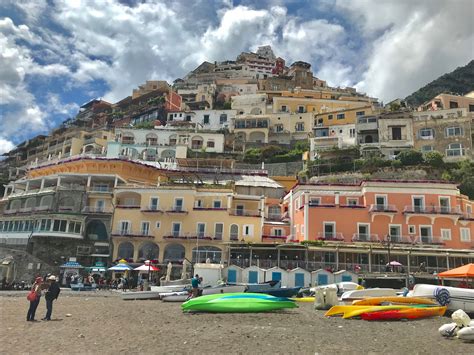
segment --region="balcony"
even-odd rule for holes
[[[317,236],[317,240],[336,241],[344,241],[344,237],[342,233],[330,232],[318,232]]]
[[[146,213],[163,213],[163,209],[162,211],[158,206],[154,205],[149,206],[145,207],[147,208],[141,209],[141,212]]]
[[[369,212],[374,213],[378,212],[382,212],[397,213],[398,211],[397,207],[394,205],[376,204],[371,204],[369,210]]]
[[[444,242],[441,237],[433,236],[412,236],[413,244],[430,245],[443,245],[445,244],[445,240]]]
[[[196,206],[192,208],[194,209],[192,210],[199,211],[225,211],[228,209],[224,207],[210,207]]]
[[[152,235],[150,235],[149,231],[141,231],[137,233],[138,232],[133,232],[129,230],[116,230],[111,233],[112,238],[113,237],[128,237],[135,238],[133,237],[142,238],[154,238],[154,236]]]
[[[466,220],[474,220],[474,214],[472,213],[464,213],[462,217],[461,218],[461,219]]]
[[[339,137],[332,136],[328,136],[326,137],[317,137],[313,139],[314,148],[317,149],[322,149],[326,148],[328,149],[336,146],[337,148],[339,145]]]
[[[181,206],[174,206],[170,209],[165,211],[167,212],[165,213],[180,214],[186,214],[189,212]]]
[[[120,204],[116,206],[116,208],[123,209],[140,209],[140,205],[122,205]]]
[[[286,242],[288,236],[274,235],[262,235],[262,240],[266,241],[270,240],[271,241],[275,241]]]
[[[108,187],[95,186],[91,187],[88,190],[89,193],[111,193],[113,192],[112,188]]]
[[[228,212],[231,215],[237,216],[254,217],[261,217],[261,213],[260,210],[249,210],[233,209],[229,209]]]
[[[281,221],[282,217],[281,214],[268,214],[268,215],[266,219],[270,221]]]
[[[330,208],[334,208],[335,206],[335,204],[322,204],[316,201],[309,201],[308,205],[310,206],[308,207],[313,207]]]
[[[403,213],[410,214],[436,214],[457,215],[461,215],[463,214],[458,206],[453,207],[449,206],[418,206],[408,205],[410,206],[405,206]]]
[[[354,233],[352,237],[352,241],[355,242],[379,242],[380,240],[378,234],[374,234],[358,233]]]
[[[10,210],[5,210],[4,213],[6,215],[10,215],[15,214],[19,212],[19,209],[8,209]]]
[[[194,233],[188,233],[172,231],[162,237],[165,239],[169,239],[190,240],[209,240],[207,241],[216,240],[222,240],[222,236],[221,234],[215,235],[214,236],[202,234]]]
[[[112,213],[112,208],[110,207],[101,207],[91,206],[87,206],[83,208],[82,212],[86,214],[108,214]]]

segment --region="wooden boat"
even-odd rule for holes
[[[468,313],[474,313],[474,289],[468,289],[435,285],[423,284],[416,284],[413,289],[408,295],[412,297],[421,297],[430,299],[435,301],[441,305],[447,305],[449,311],[454,311],[461,309]]]
[[[352,305],[381,305],[385,303],[396,304],[417,304],[434,305],[438,305],[438,303],[432,300],[426,298],[416,297],[392,297],[372,297],[360,300],[353,301]]]
[[[447,307],[445,306],[439,306],[437,307],[415,308],[401,309],[397,310],[379,311],[367,313],[363,313],[360,315],[362,319],[371,321],[380,320],[390,320],[413,319],[418,319],[436,316],[443,316],[446,311]]]
[[[283,309],[295,308],[297,307],[296,303],[286,298],[281,298],[259,293],[232,293],[228,294],[216,294],[199,297],[189,300],[182,304],[183,311],[190,312],[196,312],[233,313],[248,313],[265,312]]]
[[[371,297],[378,297],[393,296],[393,297],[397,296],[397,292],[395,289],[387,288],[371,288],[369,289],[355,290],[344,292],[341,297],[341,301],[345,302],[363,299]]]
[[[155,291],[126,291],[120,293],[122,299],[125,300],[136,300],[155,299],[159,299],[160,297],[160,293]]]

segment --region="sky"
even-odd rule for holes
[[[299,59],[311,63],[314,75],[334,86],[354,86],[360,91],[386,102],[396,98],[403,98],[441,75],[467,63],[474,58],[473,0],[300,0],[188,0],[177,1],[163,0],[0,0],[0,155],[20,143],[39,134],[46,134],[64,120],[75,115],[82,104],[98,96],[113,103],[131,94],[132,89],[148,80],[167,80],[170,84],[175,79],[184,76],[205,60],[212,62],[235,58],[242,51],[256,50],[259,45],[271,45],[275,53],[290,63]]]

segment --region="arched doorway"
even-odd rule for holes
[[[86,236],[89,240],[96,241],[107,241],[108,239],[108,234],[107,229],[105,225],[102,221],[98,220],[93,220],[88,223],[88,224],[86,228]]]
[[[118,252],[117,257],[120,259],[132,259],[133,257],[134,251],[134,247],[132,243],[130,242],[123,242],[119,245],[118,250]]]
[[[371,135],[367,135],[366,137],[365,135],[365,139],[364,143],[373,143],[373,137]]]
[[[232,224],[230,228],[230,240],[233,241],[237,241],[239,236],[239,226],[235,224]]]
[[[175,244],[170,244],[165,247],[164,254],[164,260],[163,260],[165,263],[169,261],[174,262],[181,262],[185,257],[185,248],[181,244],[173,243]]]
[[[146,242],[142,244],[141,245],[139,249],[138,256],[139,261],[140,260],[157,260],[159,255],[159,246],[152,242]]]
[[[193,248],[192,255],[192,262],[194,263],[199,262],[197,263],[202,263],[206,262],[207,259],[210,259],[211,263],[219,263],[221,260],[222,254],[222,250],[219,248],[212,246],[201,246]]]

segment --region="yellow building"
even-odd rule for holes
[[[355,124],[358,117],[376,114],[380,111],[369,105],[364,106],[359,106],[351,108],[332,110],[327,112],[315,114],[313,123],[314,127],[322,127],[338,125]]]
[[[115,190],[115,209],[112,226],[112,237],[114,248],[113,259],[131,259],[135,261],[143,259],[157,259],[161,262],[180,261],[186,258],[193,261],[204,261],[208,258],[215,262],[226,260],[226,245],[233,242],[260,242],[264,217],[264,200],[261,196],[239,195],[230,190],[220,186],[203,188],[190,185],[165,185],[151,188],[139,187],[120,187]]]

